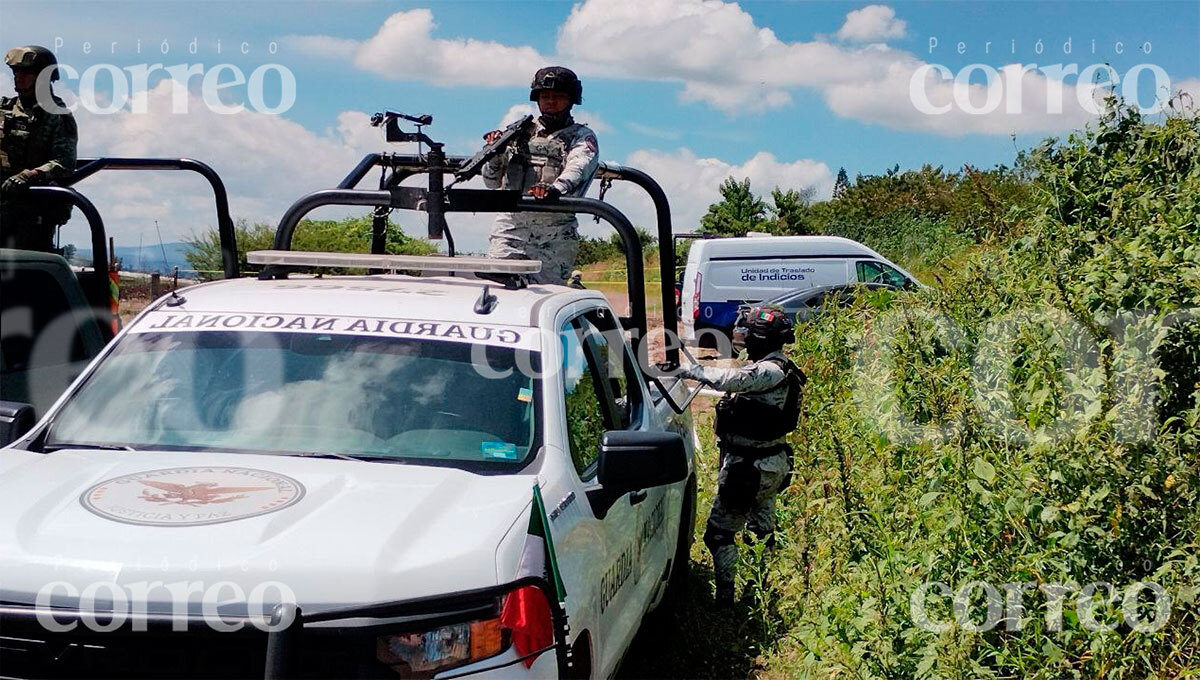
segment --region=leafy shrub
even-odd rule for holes
[[[1020,182],[1003,173],[975,187],[970,171],[961,176],[884,177],[889,192],[860,181],[842,197],[878,219],[839,223],[862,234],[900,223],[911,225],[909,235],[957,233],[955,266],[936,290],[898,295],[885,310],[866,298],[846,309],[831,309],[800,330],[793,354],[809,375],[803,425],[796,435],[797,479],[778,508],[786,539],[770,563],[768,585],[757,586],[758,613],[783,635],[765,651],[766,674],[793,677],[1184,677],[1200,672],[1200,336],[1195,321],[1164,328],[1163,321],[1200,303],[1200,123],[1193,114],[1151,123],[1116,107],[1093,128],[1059,142],[1048,142],[1025,158]],[[920,585],[940,581],[956,590],[968,582],[1029,583],[1021,629],[977,631],[955,624],[938,633],[916,625],[909,606]],[[1136,632],[1121,622],[1120,602],[1098,607],[1097,620],[1116,624],[1111,632],[1091,632],[1068,595],[1059,631],[1046,625],[1051,599],[1035,588],[1055,583],[1086,585],[1099,580],[1124,588],[1140,580],[1160,584],[1172,598],[1169,620],[1158,632]],[[928,599],[932,619],[952,621],[948,600],[934,595]],[[1159,373],[1140,377],[1130,369],[1156,358]],[[1153,406],[1149,423],[1133,418],[1146,403]],[[973,622],[979,623],[986,609],[976,601]],[[994,332],[1012,321],[1012,335]]]
[[[294,231],[292,246],[296,251],[348,252],[369,253],[370,249],[372,227],[370,215],[339,220],[302,220]],[[247,263],[246,253],[250,251],[272,249],[276,227],[262,223],[251,224],[244,220],[238,220],[235,230],[240,271],[244,274],[256,272],[258,268]],[[186,239],[187,249],[185,256],[192,268],[201,271],[222,271],[222,261],[219,235],[215,228]],[[392,254],[429,255],[437,252],[437,246],[428,241],[407,236],[396,223],[389,222],[385,252]]]

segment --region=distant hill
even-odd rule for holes
[[[174,267],[179,267],[181,277],[190,277],[194,276],[186,259],[187,244],[182,242],[173,242],[160,245],[144,245],[140,248],[136,247],[116,247],[116,255],[121,261],[123,271],[154,273],[171,273]],[[74,260],[91,262],[91,249],[81,249],[76,250]]]

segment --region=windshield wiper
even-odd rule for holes
[[[67,442],[57,442],[41,446],[43,452],[50,452],[68,449],[95,450],[118,451],[137,451],[133,447],[126,445],[111,445],[87,443]]]
[[[376,456],[356,455],[328,452],[313,452],[311,453],[281,453],[275,455],[281,455],[295,457],[329,459],[345,460],[359,462],[375,462],[398,463],[406,462],[398,459]]]

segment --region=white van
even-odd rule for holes
[[[697,240],[692,244],[683,278],[681,301],[682,338],[686,343],[697,345],[706,328],[730,335],[739,305],[763,301],[799,288],[856,282],[883,282],[898,287],[908,287],[920,285],[914,277],[867,246],[846,238],[834,236],[770,236]]]

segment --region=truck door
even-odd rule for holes
[[[607,308],[593,308],[573,318],[563,330],[565,404],[571,457],[585,488],[596,488],[599,439],[606,430],[636,429],[647,424],[646,397],[638,372],[616,320]],[[603,677],[614,669],[622,650],[630,643],[666,566],[665,522],[660,519],[664,512],[666,487],[657,487],[623,495],[606,509],[592,508],[602,526],[605,546],[597,589],[600,630],[597,651],[597,676]]]

